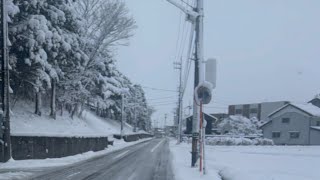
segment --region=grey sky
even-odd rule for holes
[[[210,112],[225,112],[228,104],[266,101],[285,100],[300,102],[307,101],[320,91],[320,84],[318,78],[320,63],[320,27],[318,18],[320,17],[320,0],[265,0],[261,1],[251,0],[232,1],[216,0],[205,0],[205,58],[213,57],[218,60],[218,78],[217,87],[214,93],[214,102],[205,111]],[[177,86],[178,72],[172,69],[176,54],[176,43],[178,36],[180,11],[164,0],[126,0],[129,9],[137,22],[138,28],[128,47],[121,47],[118,52],[118,65],[120,70],[130,77],[132,81],[147,86],[158,88],[175,90]],[[168,122],[173,119],[172,109],[176,106],[172,105],[155,106],[157,111],[153,118],[162,121],[166,112],[169,117]],[[147,99],[177,96],[171,92],[157,91],[146,89]],[[192,100],[193,71],[191,70],[184,105],[187,106]],[[177,97],[160,100],[154,100],[149,102],[156,105],[170,103],[176,101]]]

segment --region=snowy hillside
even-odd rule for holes
[[[48,136],[63,137],[67,136],[78,137],[92,137],[109,136],[113,134],[120,134],[120,122],[113,120],[106,120],[99,117],[88,111],[85,111],[82,118],[77,117],[71,118],[68,112],[64,112],[63,116],[57,115],[56,121],[48,116],[49,110],[44,110],[42,116],[35,115],[33,111],[33,107],[25,103],[18,103],[13,110],[11,118],[11,131],[13,135],[40,136]],[[124,127],[125,134],[133,134],[133,127],[127,124]]]

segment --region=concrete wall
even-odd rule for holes
[[[11,136],[12,148],[12,156],[14,160],[34,159],[57,158],[74,155],[90,151],[98,151],[103,150],[108,147],[108,143],[112,145],[112,142],[109,142],[107,137],[84,138],[78,137],[43,137],[21,136]],[[135,141],[140,139],[152,137],[152,135],[148,134],[136,134],[132,135],[128,135],[124,136],[124,140],[127,142]],[[2,147],[4,146],[0,146],[0,155],[3,152]],[[4,161],[2,156],[0,156],[0,162]]]

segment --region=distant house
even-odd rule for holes
[[[320,97],[318,96],[316,97],[310,101],[308,102],[314,105],[315,106],[316,106],[320,108]]]
[[[225,113],[213,113],[215,114],[210,114],[210,115],[215,117],[219,120],[229,117],[229,115]]]
[[[263,132],[263,136],[273,140],[275,144],[280,145],[320,145],[320,108],[311,104],[312,103],[304,104],[300,104],[290,103],[280,108],[269,115],[269,121],[261,126]]]
[[[219,123],[224,119],[228,118],[230,116],[226,113],[216,113],[212,114],[209,114],[212,116],[218,119],[213,123],[212,128],[212,133],[215,134],[219,134],[221,133],[219,129],[217,127],[218,123]]]
[[[289,103],[288,101],[278,101],[276,102],[267,102],[248,104],[230,105],[228,109],[228,115],[239,115],[243,116],[247,118],[251,118],[255,117],[262,121],[267,121],[268,115],[277,109]]]
[[[213,125],[218,119],[215,117],[208,114],[204,113],[204,118],[207,122],[206,128],[205,131],[206,134],[212,134],[212,129]],[[186,131],[183,133],[188,134],[192,134],[192,129],[193,115],[192,115],[186,118]]]

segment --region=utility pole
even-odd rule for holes
[[[191,22],[193,24],[195,24],[195,35],[196,33],[195,42],[195,67],[194,84],[194,88],[196,88],[199,84],[199,83],[204,81],[205,67],[203,48],[203,28],[204,30],[203,23],[204,14],[203,7],[203,0],[197,0],[196,7],[191,9],[188,7],[183,6],[179,3],[174,0],[166,0],[178,8],[182,11],[187,15],[187,20]],[[193,108],[193,112],[192,135],[192,153],[191,151],[192,156],[191,167],[195,167],[198,157],[198,149],[199,131],[200,113],[200,109],[195,100],[194,99]],[[194,91],[194,98],[196,94]]]
[[[137,100],[136,96],[137,97],[135,93],[134,98],[134,127],[133,132],[136,132],[137,130],[137,123],[136,112]]]
[[[121,105],[121,127],[120,131],[121,139],[123,136],[123,130],[124,116],[125,112],[124,114],[124,96],[125,98],[124,94],[121,94],[121,102],[122,100]]]
[[[167,114],[165,114],[164,129],[164,130],[166,134],[166,126]]]
[[[5,4],[5,0],[1,0],[1,23],[1,38],[1,73],[1,102],[2,108],[1,106],[2,113],[0,119],[1,125],[0,127],[4,127],[2,132],[1,134],[2,128],[1,128],[0,132],[2,137],[1,138],[3,154],[1,155],[3,158],[4,162],[8,161],[11,157],[11,146],[10,129],[10,125],[9,96],[10,88],[9,75],[9,71],[8,50],[8,43],[7,45],[8,38],[8,34],[7,13]]]
[[[180,71],[179,76],[179,87],[178,104],[178,114],[177,112],[178,118],[178,143],[181,143],[182,135],[182,103],[183,99],[182,95],[183,97],[182,90],[183,92],[182,87],[183,89],[182,84],[182,58],[180,58],[180,62],[175,62],[174,65],[174,69],[178,69]]]
[[[203,49],[203,0],[197,0],[197,6],[195,10],[199,15],[197,16],[195,24],[195,29],[196,33],[195,40],[195,69],[194,88],[195,88],[200,84],[198,83],[204,80],[204,71],[203,64],[204,66]],[[199,132],[200,113],[200,109],[195,100],[194,99],[193,106],[193,114],[192,135],[192,162],[191,167],[195,167],[197,160],[199,156],[198,148]],[[196,92],[194,92],[194,97],[196,94]]]

